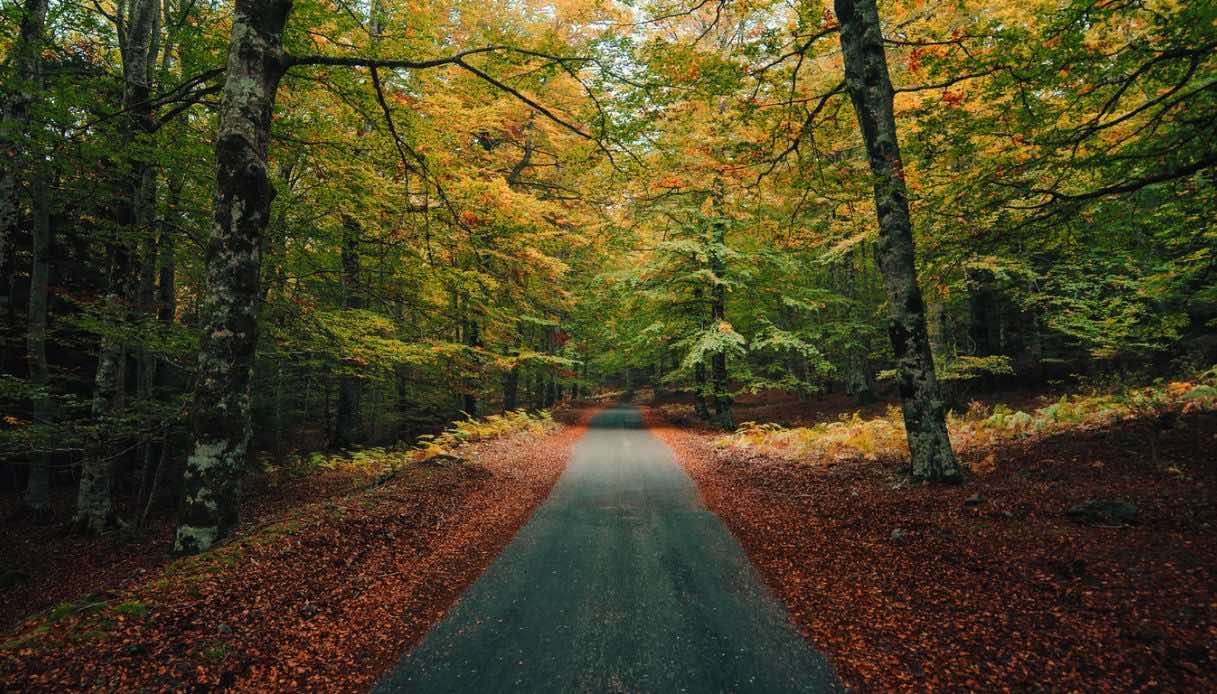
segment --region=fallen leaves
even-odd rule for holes
[[[300,506],[285,520],[240,534],[233,542],[205,555],[178,560],[111,594],[21,623],[0,651],[0,690],[53,691],[90,688],[105,691],[172,690],[232,687],[253,691],[364,689],[430,627],[507,543],[555,483],[582,428],[577,425],[544,437],[509,437],[477,444],[461,454],[472,462],[453,466],[419,466],[375,489]]]
[[[1005,691],[1014,690],[1211,691],[1217,688],[1217,532],[1217,464],[1212,447],[1197,447],[1217,430],[1217,415],[1195,414],[1162,435],[1161,456],[1192,471],[1188,480],[1149,465],[1144,433],[1122,422],[1097,430],[1072,431],[1033,441],[1003,442],[992,450],[996,469],[960,488],[905,484],[896,462],[839,461],[832,465],[808,465],[749,449],[713,447],[714,434],[667,428],[653,410],[647,417],[696,481],[710,510],[724,519],[810,642],[829,656],[848,687],[876,691]],[[1089,498],[1127,498],[1144,512],[1128,527],[1074,526],[1064,514],[1072,505]],[[1101,455],[1103,467],[1085,464]]]

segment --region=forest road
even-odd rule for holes
[[[782,607],[763,587],[754,568],[722,522],[703,507],[696,488],[664,444],[647,430],[637,409],[621,407],[597,414],[555,489],[510,544],[444,618],[374,687],[376,692],[822,692],[842,689],[826,659],[810,648],[790,624]]]

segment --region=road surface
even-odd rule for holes
[[[841,690],[829,664],[792,629],[781,606],[764,589],[754,568],[720,520],[704,509],[694,485],[661,441],[645,429],[638,410],[622,406],[596,415],[557,486],[515,538],[437,626],[376,686],[375,692],[700,692],[820,692]]]

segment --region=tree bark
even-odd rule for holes
[[[848,348],[846,356],[845,383],[845,392],[854,399],[855,403],[859,405],[869,404],[875,400],[875,391],[874,375],[871,363],[866,350],[862,345],[854,343]]]
[[[531,398],[534,410],[539,410],[544,409],[545,405],[544,399],[545,397],[544,376],[540,373],[536,373],[532,379]]]
[[[725,322],[725,296],[726,288],[724,282],[726,268],[721,251],[725,243],[725,235],[726,225],[720,220],[713,224],[713,233],[709,254],[710,268],[717,281],[711,291],[711,318],[713,329],[719,329]],[[725,351],[718,351],[711,356],[711,375],[716,421],[726,432],[735,430],[731,409],[731,398],[728,392],[728,377]]]
[[[117,333],[102,335],[94,386],[92,414],[99,428],[95,451],[83,461],[74,525],[85,533],[101,533],[117,525],[111,495],[115,465],[114,434],[107,419],[124,407],[127,347]],[[126,118],[121,127],[124,152],[134,147],[140,134],[151,130],[152,120],[149,106],[150,78],[159,26],[160,6],[158,0],[132,0],[125,8],[121,48],[124,84],[122,106]],[[138,154],[129,158],[120,174],[120,189],[115,201],[115,217],[119,233],[151,228],[155,213],[155,182],[152,169],[145,155]],[[103,300],[104,312],[122,328],[131,318],[131,305],[138,296],[138,263],[129,240],[120,236],[109,243],[110,274],[107,292]]]
[[[939,300],[927,302],[927,328],[932,354],[939,357],[941,362],[948,357],[947,335],[945,319],[945,306],[941,298]]]
[[[251,381],[257,335],[257,304],[262,242],[274,194],[267,168],[270,125],[278,85],[283,73],[282,35],[291,6],[290,0],[236,0],[216,145],[217,195],[205,263],[206,288],[201,307],[202,331],[193,412],[193,450],[186,463],[183,500],[174,546],[177,553],[197,553],[207,549],[232,531],[238,522],[240,482],[250,436]]]
[[[30,172],[29,186],[32,198],[32,256],[27,323],[27,360],[30,384],[41,388],[32,404],[31,413],[35,421],[48,422],[51,416],[51,402],[45,390],[48,384],[46,345],[51,225],[47,169],[39,157],[30,155],[22,140],[27,136],[29,109],[44,89],[41,49],[48,6],[47,0],[25,0],[18,35],[10,50],[13,66],[14,81],[6,91],[0,123],[0,155],[3,159],[3,169],[0,173],[0,277],[8,276],[6,265],[9,241],[17,227],[19,215],[18,188],[20,171]],[[49,461],[46,453],[34,453],[30,460],[29,474],[23,501],[24,510],[38,516],[49,515]],[[10,296],[6,293],[0,302],[9,309]],[[6,290],[12,283],[4,282]]]
[[[836,15],[841,24],[841,43],[845,63],[846,83],[863,135],[874,180],[874,194],[879,225],[878,264],[884,281],[889,307],[889,332],[897,362],[897,378],[915,478],[939,481],[955,481],[961,477],[945,424],[945,407],[930,352],[922,296],[917,283],[913,237],[894,114],[893,92],[885,56],[876,0],[835,0]]]
[[[179,212],[184,177],[179,173],[172,176],[168,182],[167,216],[163,223],[158,224],[157,256],[153,270],[155,280],[150,302],[163,329],[170,330],[176,319],[176,231],[181,219]],[[181,475],[180,465],[169,469],[169,465],[178,458],[171,456],[170,438],[174,425],[171,421],[162,422],[157,438],[146,446],[141,484],[147,488],[141,496],[143,510],[137,519],[137,526],[142,526],[153,506],[159,504],[163,506],[176,499]],[[155,363],[152,357],[148,355],[145,371],[150,397],[163,401],[173,389],[177,379],[171,370]]]
[[[145,241],[139,276],[138,293],[138,305],[141,312],[155,315],[156,283],[159,258],[159,241],[157,237],[154,223]],[[151,350],[140,348],[137,355],[137,375],[138,397],[148,403],[155,397],[156,386],[157,358]],[[139,491],[137,498],[142,504],[150,488],[154,470],[160,458],[156,436],[149,436],[140,446]]]
[[[705,395],[707,388],[707,380],[706,367],[704,363],[700,361],[695,364],[694,370],[695,374],[694,408],[697,416],[702,419],[706,420],[710,419],[710,412],[707,404]]]
[[[32,404],[31,414],[36,422],[48,423],[52,417],[51,401],[46,390],[48,386],[48,363],[46,349],[48,318],[49,263],[52,232],[49,193],[43,167],[39,166],[33,181],[32,259],[29,295],[27,353],[30,384],[40,388]],[[25,510],[37,517],[46,517],[50,511],[50,497],[49,454],[40,452],[32,455],[23,503]]]

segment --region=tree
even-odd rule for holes
[[[51,232],[49,183],[46,164],[30,152],[29,109],[40,97],[45,88],[41,55],[48,5],[46,0],[27,0],[24,4],[17,40],[10,53],[15,67],[14,78],[6,90],[0,127],[0,155],[7,159],[0,175],[0,272],[8,265],[8,242],[18,225],[18,173],[24,171],[29,172],[28,186],[32,197],[31,262],[27,340],[27,360],[30,384],[36,389],[30,413],[36,421],[47,422],[51,416],[46,349],[47,333],[47,311]],[[23,503],[24,509],[39,516],[46,516],[50,509],[48,456],[37,452],[32,458]]]
[[[396,131],[377,71],[455,66],[515,98],[563,128],[585,138],[588,134],[522,93],[468,62],[468,56],[504,50],[531,58],[541,54],[494,47],[471,49],[434,60],[405,60],[319,55],[291,56],[283,48],[283,34],[292,5],[286,0],[267,2],[238,0],[234,16],[216,144],[217,197],[206,258],[206,286],[201,308],[202,329],[193,412],[193,450],[186,463],[184,500],[175,541],[175,552],[199,553],[230,533],[238,520],[239,486],[250,438],[251,375],[257,343],[258,307],[262,238],[269,219],[274,190],[267,173],[271,119],[281,78],[294,66],[364,67],[370,70],[374,88],[403,167],[426,176],[431,164],[408,149]],[[481,348],[480,329],[466,327],[467,348],[475,352]],[[468,232],[478,219],[469,215],[456,215],[458,225]]]
[[[911,222],[893,107],[894,95],[888,70],[876,0],[835,0],[836,15],[841,24],[841,44],[845,61],[846,83],[867,150],[874,183],[874,196],[879,225],[879,242],[876,254],[887,292],[889,316],[889,333],[897,362],[897,376],[914,477],[936,481],[955,481],[960,475],[945,423],[946,406],[936,375],[927,333],[924,304],[917,280]]]
[[[176,553],[200,553],[231,532],[237,523],[240,482],[250,437],[250,388],[258,326],[256,301],[259,291],[262,234],[268,222],[274,191],[267,170],[270,128],[277,89],[287,63],[281,40],[291,6],[290,0],[238,0],[235,7],[215,151],[217,189],[212,226],[206,252],[206,283],[202,314],[203,321],[193,413],[193,450],[186,463],[183,501],[174,543]]]
[[[123,84],[121,107],[122,160],[117,175],[120,180],[114,206],[115,234],[107,245],[110,265],[107,294],[104,299],[104,311],[123,328],[131,321],[131,305],[137,303],[139,286],[138,237],[151,234],[155,212],[155,185],[154,172],[137,139],[152,130],[154,123],[149,102],[152,74],[159,48],[160,0],[131,0],[114,23],[121,47]],[[120,523],[113,510],[112,491],[116,452],[113,445],[114,432],[109,419],[125,406],[127,345],[120,332],[103,334],[97,363],[92,408],[93,417],[100,422],[96,452],[83,462],[77,498],[77,511],[73,523],[84,532],[100,534]]]

